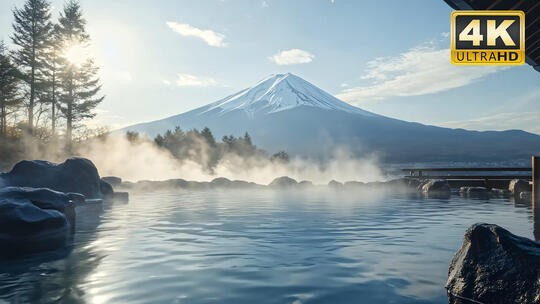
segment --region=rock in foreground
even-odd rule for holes
[[[454,256],[450,265],[448,281],[446,287],[449,293],[449,303],[472,303],[459,297],[466,298],[483,303],[497,304],[501,303],[540,303],[540,243],[514,235],[508,231],[496,225],[486,224],[475,224],[465,232],[463,244],[459,251]]]
[[[25,253],[51,250],[63,245],[69,235],[73,231],[75,223],[75,213],[73,204],[66,194],[42,188],[37,189],[31,188],[7,187],[0,190],[0,246],[1,250],[0,255],[5,256],[17,256]]]
[[[41,188],[47,188],[62,192],[73,192],[82,194],[89,198],[102,198],[102,192],[100,186],[101,181],[97,169],[90,160],[82,158],[69,158],[64,163],[58,164],[39,160],[29,161],[25,160],[16,164],[10,172],[0,174],[0,182],[5,186],[11,186]]]

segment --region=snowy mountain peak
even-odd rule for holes
[[[335,110],[371,116],[378,116],[375,114],[353,106],[338,99],[299,77],[290,73],[285,74],[274,74],[267,77],[260,81],[252,87],[248,88],[209,105],[205,112],[217,110],[222,114],[235,110],[244,110],[251,118],[257,113],[272,113],[291,109],[301,106],[307,106],[320,108],[330,110]]]

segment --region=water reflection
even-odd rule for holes
[[[75,239],[69,248],[26,259],[0,263],[0,299],[10,302],[39,302],[106,303],[129,302],[156,303],[206,303],[210,302],[231,303],[446,303],[445,283],[450,259],[461,244],[464,231],[475,222],[497,223],[517,234],[531,238],[531,206],[516,204],[503,199],[474,199],[454,196],[450,199],[428,199],[394,196],[383,193],[325,191],[303,192],[262,191],[166,192],[132,193],[130,205],[112,205],[104,211],[92,212],[86,210],[86,216],[79,217]]]

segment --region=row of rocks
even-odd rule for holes
[[[22,161],[16,164],[10,172],[0,174],[0,238],[1,256],[19,256],[24,253],[35,252],[57,248],[63,244],[75,230],[76,216],[75,207],[84,206],[90,201],[94,204],[106,201],[119,200],[128,201],[128,193],[115,192],[106,179],[101,179],[95,166],[90,160],[81,158],[71,158],[60,164],[43,161]]]
[[[410,187],[408,179],[398,179],[385,182],[370,182],[366,183],[358,181],[348,181],[344,183],[335,180],[331,180],[327,185],[316,185],[312,182],[307,180],[298,181],[287,176],[282,176],[275,179],[267,185],[258,184],[253,182],[249,182],[241,180],[232,180],[222,177],[216,178],[209,182],[203,181],[192,181],[181,179],[170,179],[162,181],[156,181],[144,180],[136,182],[122,181],[117,177],[109,177],[105,178],[108,182],[112,179],[117,180],[117,187],[122,189],[151,190],[174,189],[189,189],[193,190],[210,189],[237,189],[246,188],[250,189],[255,188],[290,189],[308,189],[320,187],[329,187],[333,189],[349,189],[378,188],[391,187],[403,189]]]

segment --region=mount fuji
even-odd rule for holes
[[[238,136],[248,131],[255,144],[272,153],[281,150],[294,154],[318,157],[329,156],[337,147],[345,147],[355,154],[376,153],[384,159],[391,161],[418,161],[505,160],[513,158],[527,158],[534,154],[540,154],[540,136],[519,130],[497,131],[470,131],[462,129],[451,129],[398,120],[369,112],[353,106],[338,99],[297,76],[289,73],[271,75],[251,87],[217,101],[184,113],[159,120],[130,126],[118,131],[136,131],[153,137],[177,126],[185,130],[189,129],[209,127],[217,138],[230,134]]]

